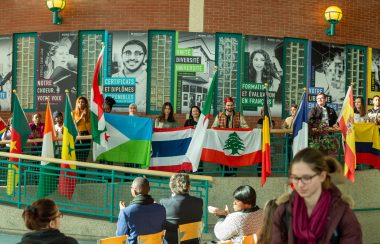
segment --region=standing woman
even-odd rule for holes
[[[193,107],[192,105],[190,112],[189,117],[190,118],[185,121],[184,127],[191,126],[194,128],[195,128],[198,122],[199,116],[200,118],[201,111],[199,107],[194,105]]]
[[[36,201],[32,203],[32,205],[26,207],[22,215],[26,227],[33,231],[23,235],[21,243],[33,243],[50,244],[54,243],[61,244],[79,244],[74,238],[66,236],[62,233],[59,230],[61,223],[62,214],[53,200],[44,198]]]
[[[331,182],[331,173],[340,173],[341,169],[339,163],[333,158],[323,155],[320,151],[310,148],[306,148],[297,153],[293,159],[290,169],[289,181],[295,187],[293,193],[281,196],[277,201],[279,205],[276,211],[273,219],[272,234],[272,243],[296,243],[301,244],[305,243],[309,244],[318,243],[349,243],[362,244],[362,234],[361,227],[355,215],[351,209],[347,197],[343,197],[339,189]]]
[[[173,107],[171,103],[169,102],[165,102],[162,107],[161,112],[161,114],[156,118],[155,123],[155,128],[176,128],[178,127],[178,123],[176,121],[174,117]]]
[[[82,136],[90,135],[91,133],[91,124],[89,107],[87,98],[83,96],[79,96],[76,101],[75,109],[74,110],[73,114],[73,118],[75,122],[78,129],[79,135]],[[77,155],[77,157],[76,155],[78,161],[86,161],[88,156],[91,145],[91,140],[81,140],[79,141],[81,145],[77,145],[76,148]]]
[[[357,123],[364,123],[366,120],[366,111],[364,103],[362,97],[356,97],[354,103],[354,122]]]

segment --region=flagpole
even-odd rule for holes
[[[69,104],[70,108],[70,111],[74,111],[73,110],[73,109],[69,94],[69,90],[67,88],[65,91]],[[78,128],[76,123],[73,119],[75,127],[78,134],[79,134]],[[69,114],[71,115],[72,118],[73,116],[73,114]],[[70,112],[72,113],[74,112]]]

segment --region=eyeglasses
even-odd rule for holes
[[[131,57],[132,55],[132,54],[136,57],[139,57],[143,55],[144,53],[140,51],[135,51],[132,53],[132,51],[128,50],[122,53],[127,57]]]
[[[58,215],[53,217],[52,220],[54,220],[58,218],[63,218],[63,213],[62,212],[58,212]]]
[[[313,175],[306,175],[299,177],[298,177],[294,175],[290,175],[289,178],[289,182],[294,183],[292,184],[296,184],[300,181],[304,184],[309,184],[314,177],[320,174],[318,173],[317,173]]]

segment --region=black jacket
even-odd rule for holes
[[[308,118],[309,121],[308,121],[312,128],[314,128],[318,127],[322,119],[323,111],[321,107],[317,106],[315,107],[314,107],[310,110]],[[331,127],[336,124],[337,120],[337,115],[334,109],[330,107],[326,106],[325,106],[328,115],[329,127]]]
[[[78,243],[74,238],[66,236],[58,230],[56,229],[46,229],[48,230],[35,231],[24,234],[21,240],[20,244],[26,243],[31,244],[78,244]]]
[[[185,194],[178,194],[180,195],[175,195],[170,198],[162,199],[161,198],[160,203],[164,206],[166,210],[166,227],[165,242],[170,244],[174,243],[178,243],[178,232],[177,234],[178,225],[183,224],[197,222],[202,219],[203,211],[203,203],[202,199]],[[197,241],[186,241],[186,243],[200,243]]]

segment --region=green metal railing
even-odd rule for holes
[[[46,197],[54,200],[59,206],[61,211],[70,213],[107,218],[111,221],[117,220],[119,209],[119,201],[131,202],[132,198],[130,190],[133,179],[138,176],[144,176],[149,180],[151,189],[150,193],[157,202],[162,198],[166,198],[171,196],[171,192],[169,186],[169,179],[172,173],[116,166],[70,161],[65,161],[58,159],[49,159],[48,161],[53,163],[53,166],[42,166],[39,161],[48,159],[35,156],[10,154],[8,153],[0,152],[0,202],[3,202],[15,204],[19,208],[30,204],[41,197],[38,194],[38,186],[41,176],[50,177],[50,184],[40,186],[46,189],[56,189]],[[204,205],[208,207],[208,193],[212,177],[191,175],[191,195],[196,196],[203,199]],[[59,193],[58,188],[59,187],[58,180],[61,175],[76,180],[76,184],[74,192],[71,199],[69,199]],[[11,184],[10,192],[7,192],[7,176],[11,172],[19,177],[19,184]],[[207,232],[208,222],[207,208],[205,207],[203,218],[205,228],[204,231]],[[61,163],[76,165],[77,169],[69,169],[59,168]],[[12,162],[8,160],[11,155],[20,158],[19,162]],[[18,166],[18,172],[14,169],[8,167],[14,165]]]

